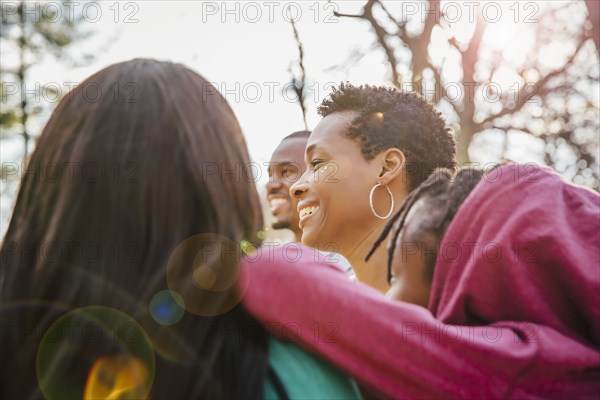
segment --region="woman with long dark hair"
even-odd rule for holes
[[[1,321],[0,398],[130,397],[173,398],[347,397],[356,395],[354,384],[323,363],[286,342],[271,341],[267,332],[239,303],[237,264],[242,256],[259,246],[263,222],[247,149],[237,121],[226,101],[204,78],[179,64],[140,59],[113,65],[88,78],[62,100],[48,122],[27,165],[8,231],[2,244],[0,277]]]

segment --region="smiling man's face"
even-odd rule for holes
[[[276,218],[272,225],[273,229],[289,229],[293,231],[297,241],[301,240],[302,232],[298,224],[299,222],[297,207],[298,200],[291,197],[289,192],[290,188],[302,175],[306,169],[306,165],[304,159],[304,153],[308,138],[298,137],[283,140],[273,154],[268,169],[269,177],[269,181],[266,186],[271,213]]]

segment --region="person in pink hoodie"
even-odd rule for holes
[[[390,231],[388,276],[392,286],[387,298],[368,286],[350,282],[335,266],[315,263],[307,250],[294,257],[275,250],[270,257],[244,263],[241,271],[248,279],[244,300],[246,307],[268,327],[274,335],[293,341],[323,356],[383,397],[406,398],[598,398],[600,394],[600,198],[597,193],[568,183],[550,170],[532,165],[507,164],[485,174],[474,170],[463,170],[456,175],[439,170],[411,194],[375,245],[379,245]]]

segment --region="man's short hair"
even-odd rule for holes
[[[282,141],[287,139],[298,138],[303,138],[308,139],[311,133],[312,132],[307,130],[303,130],[301,131],[297,131],[292,133],[284,138]]]

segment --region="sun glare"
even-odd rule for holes
[[[449,35],[460,43],[466,44],[472,39],[476,25],[486,28],[482,40],[482,47],[495,52],[500,52],[505,60],[510,60],[511,64],[519,65],[524,61],[528,53],[532,51],[534,43],[534,31],[537,21],[536,17],[540,15],[540,3],[507,2],[487,1],[479,1],[474,9],[468,7],[466,2],[461,9],[461,18],[450,16],[456,20],[449,22]],[[441,8],[444,9],[444,2]]]

